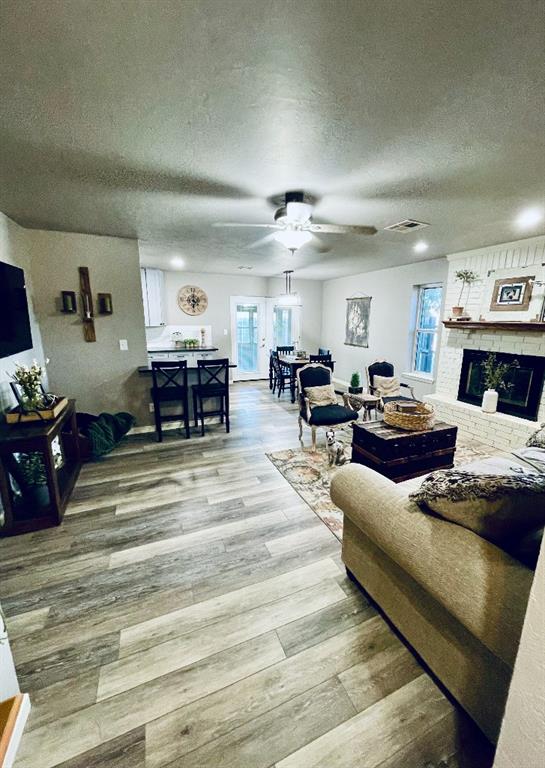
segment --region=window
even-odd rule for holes
[[[288,307],[274,306],[273,323],[274,349],[278,346],[291,346],[293,342],[292,336],[293,320],[293,308]]]
[[[430,284],[417,287],[416,318],[412,362],[412,372],[432,375],[434,368],[442,300],[442,286],[437,284]]]

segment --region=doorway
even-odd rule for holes
[[[237,296],[231,298],[231,320],[232,358],[237,367],[233,371],[233,381],[267,379],[269,374],[269,350],[281,346],[299,346],[300,330],[300,307],[292,306],[288,307],[280,306],[276,298]]]

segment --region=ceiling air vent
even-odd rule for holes
[[[385,230],[390,231],[394,231],[402,233],[407,233],[415,231],[429,226],[429,224],[427,223],[417,221],[415,220],[407,219],[392,225],[385,227]]]

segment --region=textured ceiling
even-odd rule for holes
[[[542,203],[545,165],[543,80],[545,4],[528,0],[369,0],[19,0],[3,0],[0,12],[0,209],[25,226],[143,238],[147,261],[167,266],[176,254],[189,269],[231,273],[242,263],[267,276],[292,265],[300,277],[323,278],[435,257],[450,252],[539,233],[539,228],[522,233],[512,224],[517,211],[527,205]],[[255,249],[247,248],[264,230],[213,228],[217,221],[269,222],[275,208],[267,199],[288,189],[304,189],[318,197],[315,221],[374,225],[379,229],[409,216],[432,224],[423,234],[431,248],[417,258],[411,250],[420,233],[405,235],[381,231],[374,237],[322,236],[331,251],[319,253],[307,245],[293,257],[277,242]]]

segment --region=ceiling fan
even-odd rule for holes
[[[274,223],[264,224],[234,223],[219,223],[214,225],[220,227],[252,227],[272,229],[276,231],[251,244],[250,248],[258,247],[272,240],[278,241],[293,253],[307,243],[314,241],[319,246],[323,243],[316,234],[341,234],[374,235],[378,231],[373,226],[322,224],[313,223],[312,219],[313,205],[310,197],[301,191],[291,191],[284,194],[282,204],[274,213]]]

